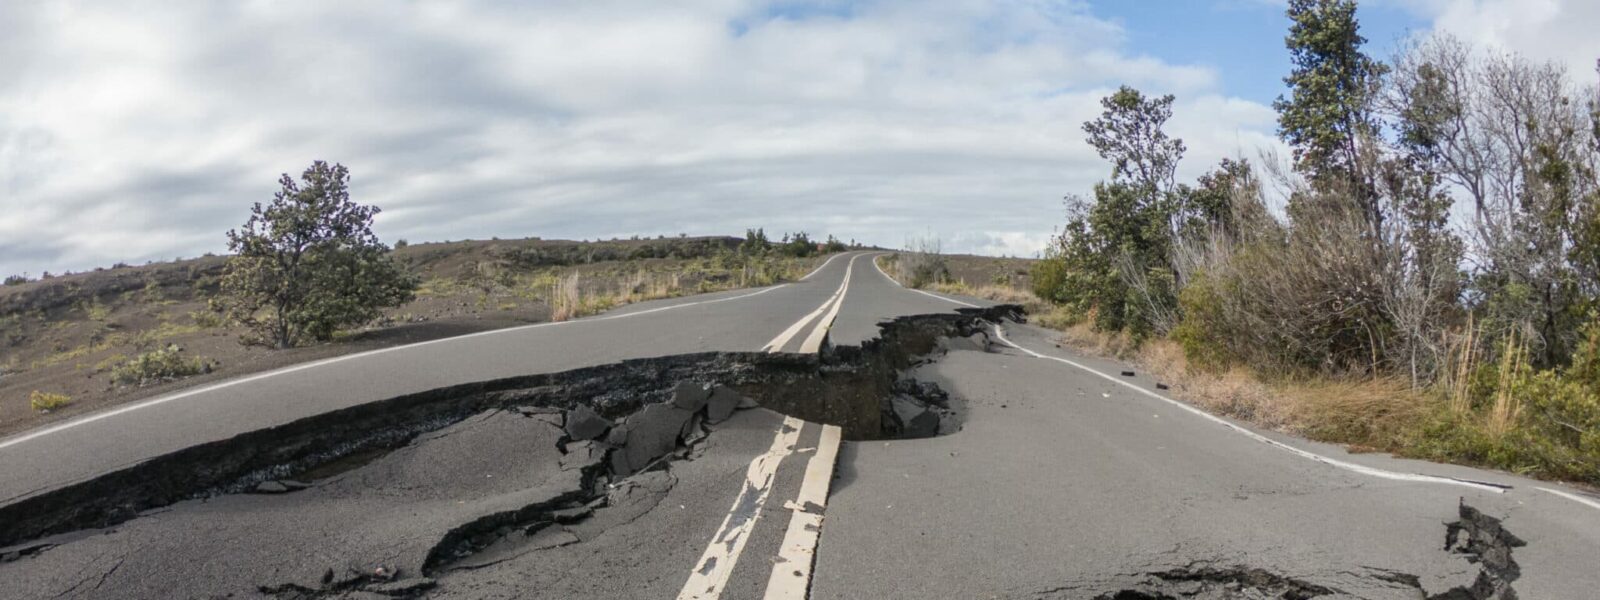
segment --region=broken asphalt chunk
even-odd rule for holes
[[[672,402],[675,407],[690,411],[698,411],[701,407],[705,406],[712,395],[712,392],[709,385],[695,382],[683,382],[674,387]]]
[[[896,395],[891,400],[891,409],[894,417],[900,426],[900,437],[907,438],[923,438],[937,436],[939,425],[939,415],[927,406],[916,400],[902,395]]]
[[[620,475],[632,474],[644,468],[656,459],[670,453],[677,448],[684,425],[694,413],[670,404],[663,403],[649,405],[614,428],[607,439],[611,444],[618,447],[612,454],[612,470]]]
[[[710,395],[707,405],[707,422],[714,424],[719,423],[730,417],[741,405],[744,398],[730,387],[718,386]]]
[[[569,443],[566,448],[566,452],[560,460],[559,466],[563,470],[583,469],[600,463],[604,458],[606,452],[609,448],[601,442],[593,440],[586,440],[578,442]]]
[[[569,411],[566,416],[565,431],[570,439],[577,441],[596,439],[611,428],[612,424],[586,405],[581,404]]]

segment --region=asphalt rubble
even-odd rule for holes
[[[958,429],[957,410],[936,385],[904,379],[902,374],[954,347],[986,349],[989,323],[1022,317],[1017,307],[1002,307],[902,318],[881,324],[881,336],[858,347],[827,347],[822,354],[707,353],[628,361],[572,371],[461,385],[370,403],[174,452],[97,478],[0,507],[0,568],[13,591],[99,598],[142,593],[121,580],[165,590],[167,583],[104,556],[121,552],[156,555],[190,575],[179,592],[190,597],[250,593],[280,598],[402,598],[426,595],[453,571],[480,569],[535,552],[583,542],[652,510],[677,482],[670,465],[697,457],[718,425],[740,410],[759,406],[812,421],[841,425],[849,439],[926,437]],[[113,549],[123,539],[155,540],[152,547]],[[225,552],[234,564],[209,564]]]
[[[1517,600],[1518,596],[1511,584],[1521,576],[1520,568],[1512,556],[1513,550],[1526,544],[1504,528],[1502,521],[1462,502],[1458,509],[1459,519],[1445,524],[1445,540],[1442,551],[1457,555],[1480,568],[1472,583],[1429,594],[1418,576],[1380,568],[1367,568],[1360,572],[1344,573],[1339,583],[1310,581],[1245,565],[1225,565],[1201,562],[1118,577],[1108,582],[1079,582],[1035,593],[1034,599],[1151,600],[1327,600],[1376,597],[1415,600]]]

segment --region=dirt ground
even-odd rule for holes
[[[995,257],[967,255],[947,255],[945,258],[951,279],[973,287],[980,287],[986,285],[999,285],[1025,290],[1031,289],[1030,269],[1036,259]]]

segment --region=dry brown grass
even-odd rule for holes
[[[1148,340],[1136,346],[1126,334],[1113,335],[1095,331],[1085,321],[1062,329],[1062,344],[1093,354],[1130,361],[1170,386],[1174,397],[1213,413],[1238,419],[1266,428],[1322,440],[1349,443],[1359,450],[1394,450],[1404,446],[1405,436],[1425,415],[1427,399],[1423,393],[1412,389],[1406,381],[1394,378],[1343,380],[1320,378],[1268,382],[1247,368],[1237,366],[1220,372],[1191,368],[1179,343],[1164,339]]]

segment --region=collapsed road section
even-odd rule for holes
[[[260,594],[289,598],[373,595],[404,598],[437,589],[452,574],[489,568],[534,552],[586,542],[655,508],[678,481],[673,464],[695,460],[725,422],[739,421],[738,409],[758,406],[809,421],[839,425],[851,439],[929,436],[951,428],[950,404],[938,387],[901,380],[901,373],[954,340],[974,339],[981,344],[987,322],[1020,317],[1020,309],[1008,306],[898,319],[882,324],[880,337],[859,347],[831,348],[819,355],[710,353],[637,360],[564,372],[454,386],[370,403],[178,451],[131,467],[0,506],[0,595],[84,597],[183,597]]]

